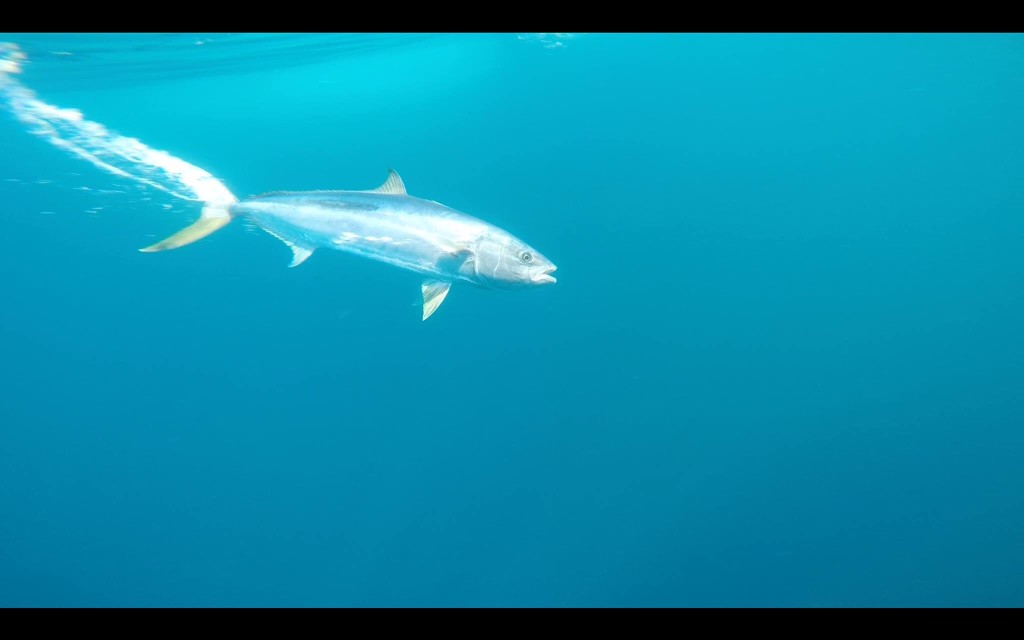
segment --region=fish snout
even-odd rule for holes
[[[558,269],[555,265],[552,264],[537,270],[532,273],[532,283],[540,285],[557,283],[557,279],[550,274]]]

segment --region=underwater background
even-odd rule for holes
[[[480,217],[521,237],[558,265],[558,284],[529,291],[494,292],[456,284],[439,312],[422,322],[417,275],[339,252],[319,251],[297,269],[285,244],[238,223],[190,246],[156,255],[137,251],[194,221],[201,207],[136,179],[131,166],[113,174],[26,126],[10,102],[0,106],[0,528],[0,606],[1021,606],[1024,591],[1024,36],[1014,34],[5,34],[25,56],[8,78],[44,101],[207,170],[240,197],[276,189],[371,189],[396,168],[411,193]]]

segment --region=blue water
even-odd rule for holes
[[[136,251],[194,221],[200,207],[98,168],[55,147],[0,108],[0,256],[0,603],[12,606],[1022,606],[1024,587],[1024,35],[516,35],[117,35],[3,34],[29,55],[18,80],[43,99],[208,170],[240,197],[275,189],[370,189],[394,166],[411,193],[477,215],[523,238],[558,264],[558,284],[529,291],[495,292],[456,285],[434,317],[421,322],[417,275],[325,249],[294,270],[285,244],[238,223],[186,248],[154,255]]]

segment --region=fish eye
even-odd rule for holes
[[[533,257],[532,254],[528,251],[524,251],[521,255],[521,260],[525,263],[530,263]]]

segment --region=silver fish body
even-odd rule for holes
[[[343,191],[271,192],[233,203],[221,209],[208,208],[199,222],[168,239],[143,250],[154,251],[182,246],[213,232],[234,218],[242,217],[286,243],[293,251],[292,267],[301,264],[317,249],[326,248],[343,251],[421,274],[427,277],[422,286],[424,320],[432,314],[444,299],[452,282],[464,282],[487,288],[508,289],[532,287],[554,283],[556,266],[539,252],[511,234],[489,223],[436,202],[408,195],[399,175],[391,170],[387,181],[377,189],[366,191]]]

